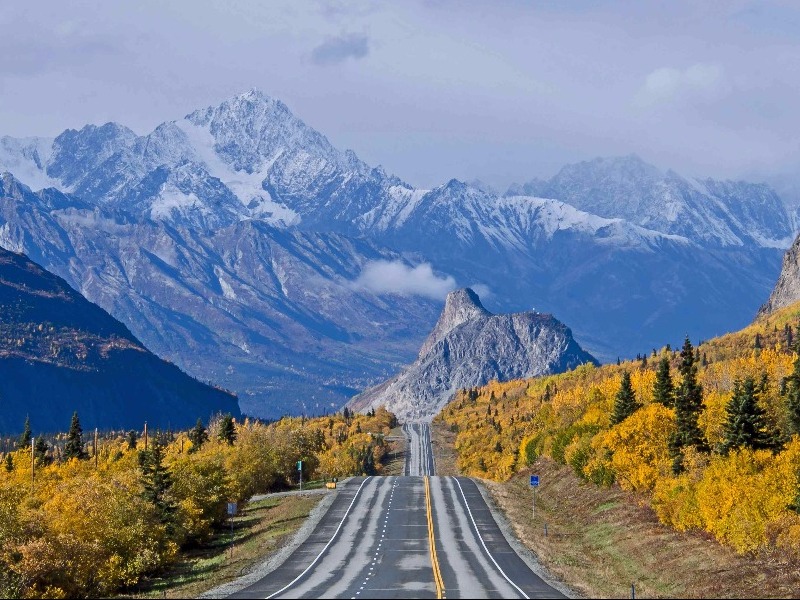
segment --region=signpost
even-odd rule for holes
[[[299,489],[301,493],[302,491],[302,461],[298,461],[297,464],[297,469],[299,472]]]
[[[533,517],[535,520],[535,507],[536,489],[538,488],[540,481],[538,475],[530,475],[530,485],[533,491]]]
[[[227,513],[230,517],[231,529],[231,547],[230,545],[231,558],[233,557],[234,535],[233,531],[234,527],[233,517],[237,514],[237,502],[227,502]]]

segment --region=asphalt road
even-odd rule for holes
[[[427,424],[413,424],[404,428],[410,440],[406,469],[410,476],[352,478],[337,491],[337,497],[313,534],[278,568],[264,578],[233,596],[240,598],[564,598],[534,574],[512,549],[499,529],[475,482],[468,478],[431,476],[434,466]]]

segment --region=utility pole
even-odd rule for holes
[[[147,422],[145,422],[144,425],[144,450],[147,451],[148,447],[148,437]]]
[[[32,472],[31,481],[31,493],[33,494],[34,490],[35,474],[35,443],[33,439],[31,441],[31,468]]]
[[[94,449],[95,469],[99,468],[98,467],[98,429],[96,426],[94,434]]]

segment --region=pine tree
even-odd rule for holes
[[[128,450],[135,450],[137,446],[138,440],[138,433],[134,430],[130,430],[127,434],[127,446]]]
[[[614,411],[611,417],[611,424],[615,425],[620,423],[630,416],[643,405],[636,401],[635,393],[632,386],[630,372],[624,371],[622,377],[620,387],[615,397]]]
[[[14,467],[12,455],[10,453],[6,455],[4,462],[4,466],[5,470],[8,474],[12,472]]]
[[[69,460],[75,458],[80,460],[87,459],[88,455],[83,448],[82,431],[77,411],[73,415],[64,450],[64,454],[65,460]]]
[[[225,442],[229,445],[233,445],[237,436],[232,415],[227,414],[220,420],[218,435],[218,439]]]
[[[675,390],[670,371],[670,365],[668,357],[664,356],[659,362],[656,373],[656,378],[653,387],[653,395],[654,401],[658,402],[667,407],[672,407],[674,404],[674,398]]]
[[[762,349],[762,344],[761,335],[758,333],[755,334],[754,345],[754,349]]]
[[[25,421],[24,428],[23,432],[18,440],[17,447],[19,449],[28,449],[31,445],[32,437],[32,433],[30,423],[30,419],[28,415]]]
[[[752,449],[766,449],[774,446],[775,434],[769,431],[765,416],[767,412],[757,403],[758,390],[753,377],[746,377],[743,382],[738,380],[734,381],[733,394],[726,407],[727,418],[724,427],[724,440],[722,444],[722,452],[726,454],[733,449],[744,447]]]
[[[164,452],[162,444],[155,440],[149,449],[140,451],[138,455],[139,466],[141,471],[141,478],[144,489],[142,493],[143,498],[156,508],[161,522],[168,525],[168,531],[171,531],[176,506],[171,496],[172,478],[168,468],[163,464]]]
[[[680,353],[681,360],[679,370],[682,376],[681,384],[675,391],[674,402],[676,413],[676,424],[677,428],[670,441],[670,449],[673,460],[673,472],[677,474],[683,472],[683,452],[686,447],[693,447],[702,452],[708,452],[709,448],[704,436],[698,425],[698,418],[703,406],[703,388],[697,381],[697,370],[695,352],[687,335]]]
[[[793,363],[793,372],[785,379],[787,408],[789,427],[789,435],[794,434],[800,435],[800,354]]]
[[[201,419],[199,417],[194,428],[189,431],[188,436],[189,440],[193,443],[190,452],[195,452],[199,450],[208,439],[208,433]]]

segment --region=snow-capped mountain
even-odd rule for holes
[[[766,185],[689,180],[671,172],[663,173],[635,158],[604,159],[567,167],[549,182],[535,181],[504,196],[454,180],[430,190],[419,190],[335,147],[320,133],[307,126],[282,103],[254,90],[138,135],[118,123],[69,130],[53,139],[0,139],[0,171],[8,171],[0,204],[0,246],[25,252],[123,321],[146,345],[194,375],[237,391],[246,412],[273,417],[302,405],[315,412],[340,404],[354,391],[380,379],[411,358],[434,322],[442,301],[388,280],[378,291],[353,284],[367,266],[378,260],[411,267],[425,262],[454,285],[480,286],[485,302],[496,312],[520,312],[534,307],[569,324],[580,343],[603,361],[633,355],[689,334],[704,338],[745,325],[767,296],[779,272],[782,249],[790,243],[792,225],[779,199]]]
[[[535,180],[522,186],[512,186],[507,194],[518,194],[520,189],[535,190],[540,195],[561,200],[587,212],[610,218],[622,218],[646,228],[682,236],[702,245],[715,247],[754,246],[786,249],[793,240],[792,223],[785,205],[775,192],[765,184],[684,178],[673,171],[663,172],[634,155],[615,158],[600,158],[563,167],[550,181]]]

